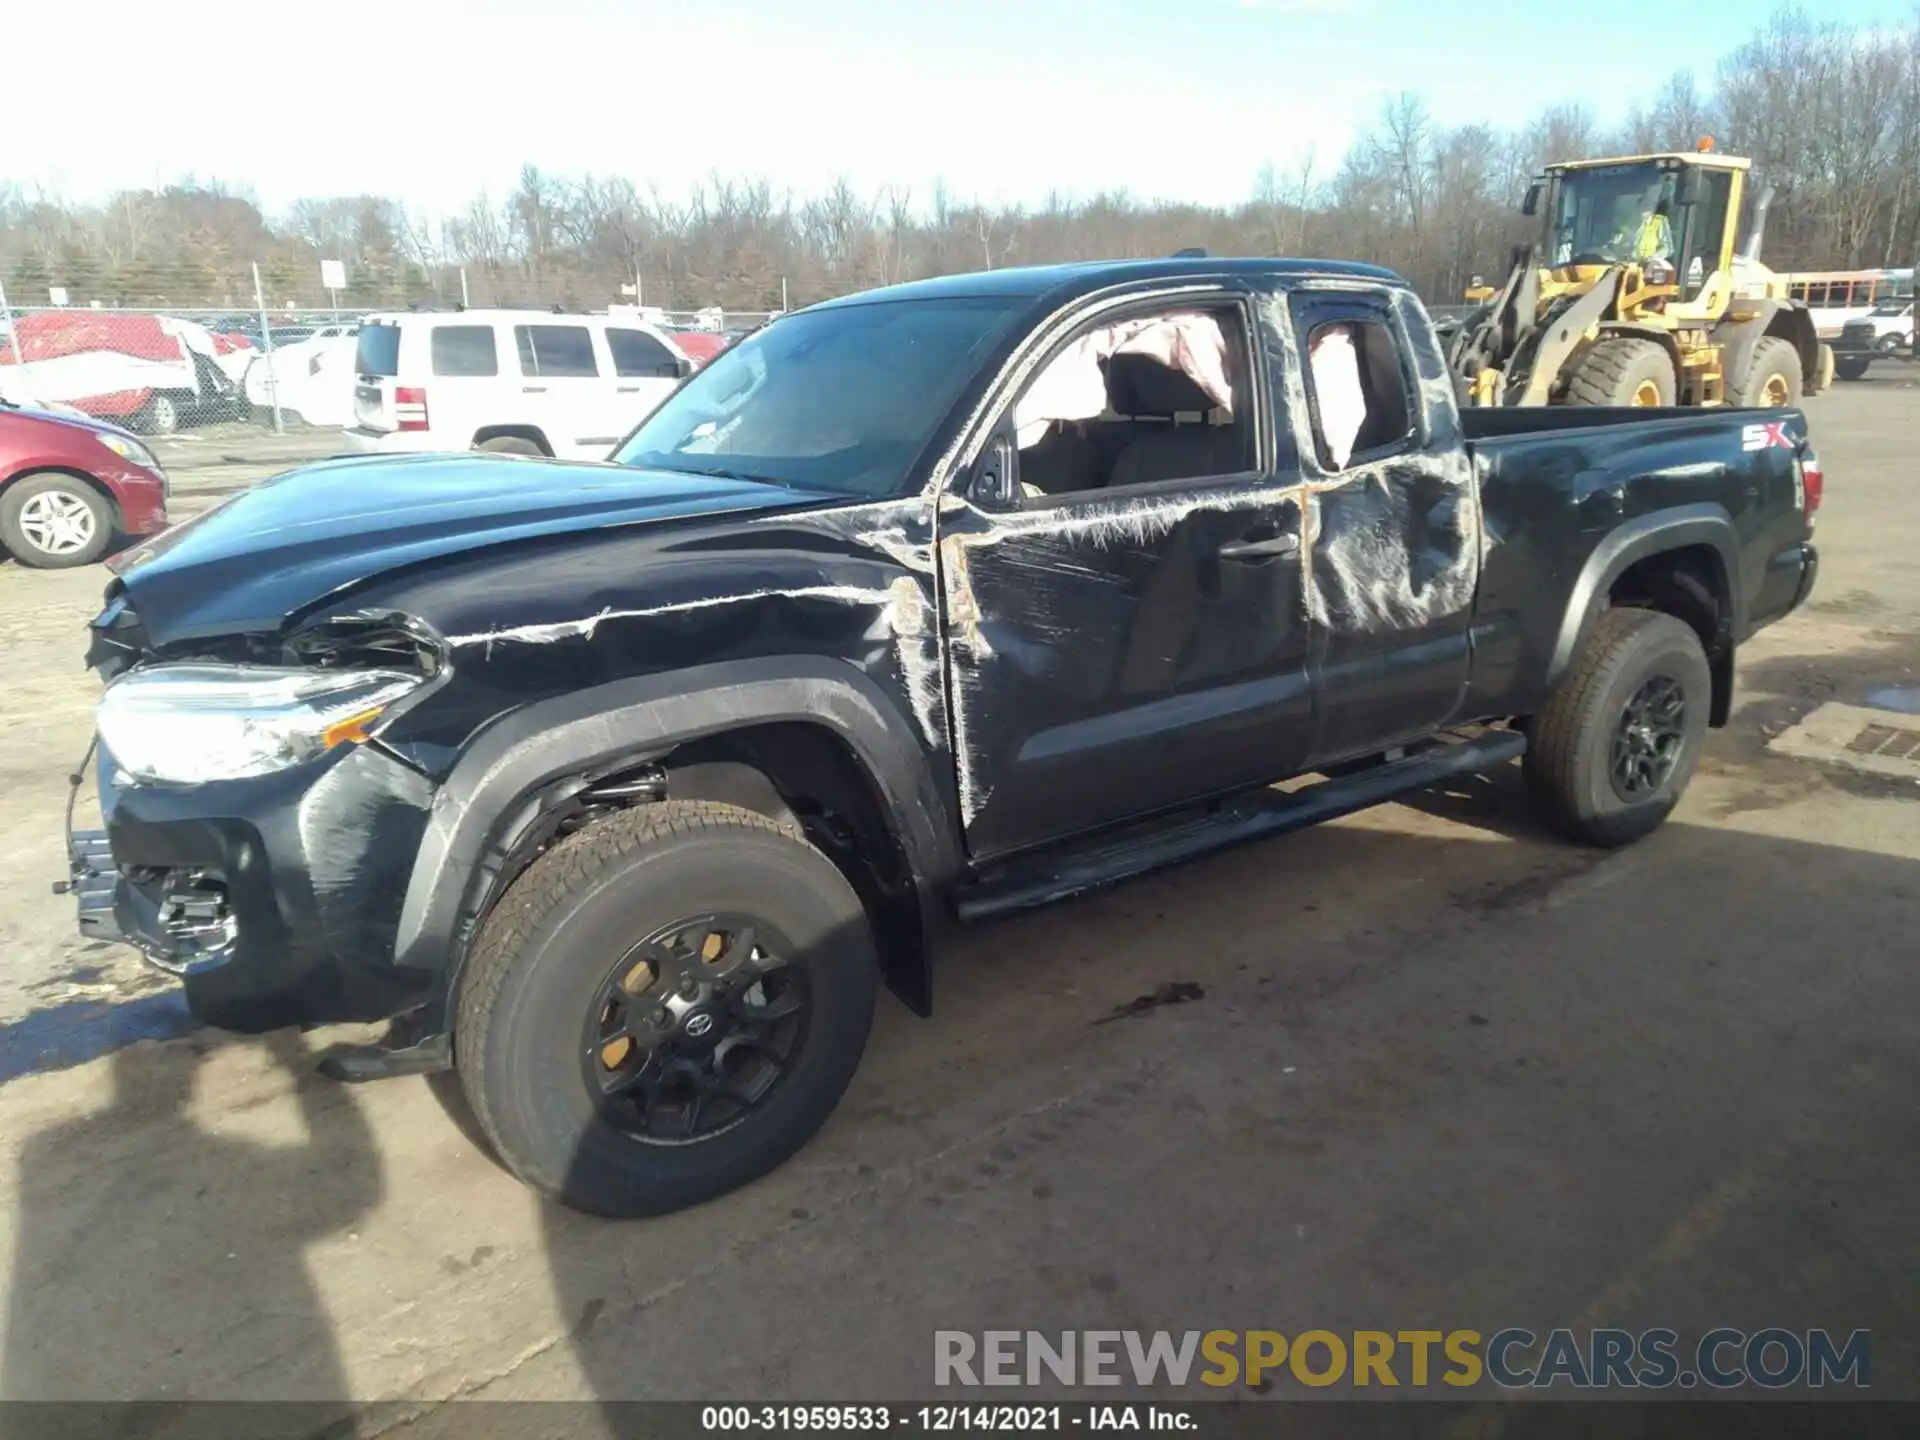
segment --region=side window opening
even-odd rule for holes
[[[531,377],[595,377],[599,373],[590,333],[585,326],[549,325],[527,325],[514,327],[522,374]]]
[[[1307,375],[1315,443],[1322,466],[1332,472],[1405,446],[1414,438],[1417,411],[1405,372],[1400,346],[1391,327],[1383,321],[1356,317],[1314,324],[1306,339]]]
[[[1022,493],[1029,500],[1093,490],[1245,473],[1256,466],[1246,329],[1239,307],[1226,306],[1131,317],[1096,327],[1076,337],[1033,377],[1014,410]]]
[[[432,374],[443,377],[491,377],[499,374],[498,353],[494,328],[490,325],[441,326],[432,327],[430,348]]]
[[[624,378],[678,378],[678,356],[653,336],[643,331],[610,326],[605,331],[617,376]]]

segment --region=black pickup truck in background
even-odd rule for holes
[[[1662,823],[1730,706],[1739,644],[1807,598],[1822,476],[1798,410],[1460,409],[1425,309],[1394,274],[1351,264],[1187,259],[976,273],[854,296],[781,317],[691,377],[603,464],[453,454],[332,461],[279,477],[152,541],[122,562],[92,629],[104,832],[71,838],[83,928],[125,939],[182,979],[197,1015],[228,1028],[391,1019],[387,1044],[337,1049],[325,1064],[345,1079],[454,1067],[500,1157],[530,1184],[590,1212],[650,1214],[707,1199],[777,1166],[825,1122],[858,1064],[882,980],[923,1014],[932,1004],[932,948],[949,921],[998,916],[1519,759],[1543,815],[1580,842],[1621,845]]]

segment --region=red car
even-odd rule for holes
[[[167,527],[168,481],[157,458],[139,439],[110,425],[78,416],[59,415],[0,402],[0,544],[21,563],[36,568],[70,568],[98,561],[116,536],[149,535]]]
[[[694,364],[696,368],[703,367],[732,343],[727,336],[713,332],[680,330],[669,332],[674,342]]]

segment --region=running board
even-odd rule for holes
[[[1471,739],[1439,744],[1413,755],[1289,793],[1265,789],[1231,799],[1206,812],[1164,820],[1148,828],[1136,827],[1005,867],[959,892],[955,905],[960,919],[970,922],[996,919],[1223,851],[1254,840],[1269,838],[1369,808],[1403,794],[1453,777],[1485,771],[1521,756],[1526,748],[1526,736],[1513,731],[1488,731]]]

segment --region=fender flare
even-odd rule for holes
[[[1743,319],[1722,321],[1711,333],[1711,339],[1721,347],[1721,370],[1730,391],[1743,381],[1757,343],[1767,335],[1776,335],[1793,343],[1801,359],[1804,386],[1810,394],[1816,390],[1821,369],[1821,344],[1809,314],[1790,302],[1778,300],[1753,301],[1754,311]]]
[[[513,842],[537,817],[556,784],[574,776],[612,773],[659,756],[686,742],[759,724],[802,721],[828,729],[846,743],[873,782],[920,890],[922,914],[930,917],[935,894],[961,870],[956,826],[935,778],[939,772],[907,719],[870,678],[843,662],[814,657],[780,657],[725,662],[615,681],[536,703],[504,717],[475,738],[436,793],[399,917],[393,950],[394,964],[443,974],[450,983],[460,968],[470,923],[490,899]]]
[[[1605,321],[1600,326],[1602,337],[1616,335],[1627,338],[1647,340],[1660,345],[1673,364],[1677,378],[1682,368],[1681,352],[1672,332],[1656,326],[1636,322],[1616,321]]]
[[[1708,545],[1718,557],[1730,635],[1736,642],[1747,634],[1746,597],[1739,582],[1739,539],[1728,511],[1717,503],[1702,503],[1665,510],[1629,521],[1610,532],[1590,554],[1574,584],[1549,661],[1546,686],[1550,689],[1566,674],[1596,620],[1614,582],[1633,565],[1652,556],[1695,545]]]

